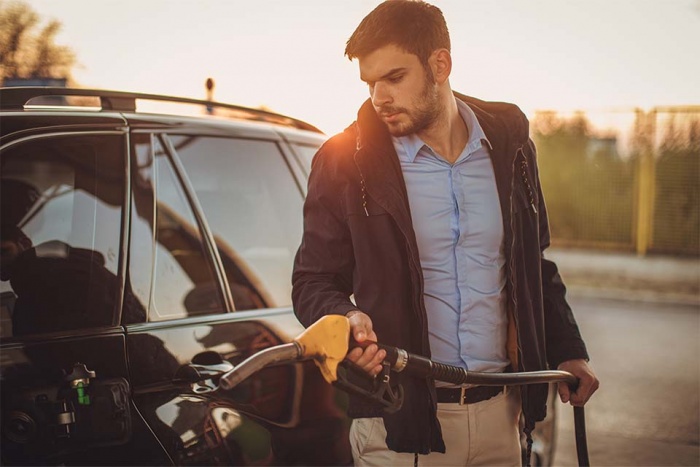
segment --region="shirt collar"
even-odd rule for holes
[[[465,123],[469,133],[469,140],[462,155],[469,154],[475,151],[484,143],[491,149],[493,149],[485,134],[473,110],[465,103],[458,99],[456,99],[459,114]],[[432,149],[419,137],[415,133],[409,135],[398,137],[391,137],[395,147],[400,146],[404,150],[399,152],[399,157],[408,162],[414,162],[418,154],[424,147],[432,153]]]
[[[396,137],[392,137],[395,147],[400,146],[404,150],[398,155],[406,161],[413,163],[421,149],[424,147],[429,149],[429,146],[423,142],[423,140],[414,133],[406,136]]]
[[[465,103],[459,99],[456,99],[458,110],[468,129],[469,135],[469,140],[465,148],[467,154],[468,154],[479,148],[482,142],[492,149],[491,143],[488,140],[473,110]]]

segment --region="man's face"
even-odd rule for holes
[[[379,117],[387,126],[390,133],[394,136],[403,136],[420,132],[433,124],[440,112],[440,107],[437,86],[416,55],[406,52],[397,46],[391,43],[359,59],[361,79],[368,84],[373,105]]]

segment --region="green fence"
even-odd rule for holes
[[[532,135],[537,145],[541,179],[549,213],[554,245],[635,251],[640,254],[655,253],[695,256],[700,255],[700,106],[692,107],[657,108],[647,112],[640,111],[561,114],[553,112],[537,112],[532,120]]]

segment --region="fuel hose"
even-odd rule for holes
[[[350,327],[347,317],[336,315],[329,315],[320,319],[309,327],[292,342],[271,347],[252,355],[220,377],[218,385],[222,390],[230,390],[259,370],[270,365],[290,363],[303,360],[313,359],[328,383],[339,382],[338,367],[348,352],[349,347],[365,347],[375,343],[366,341],[359,345],[350,336]],[[409,353],[405,350],[376,343],[380,348],[386,351],[384,366],[386,371],[403,372],[416,378],[437,380],[458,385],[468,384],[486,386],[509,386],[565,382],[573,392],[578,387],[578,379],[572,374],[566,371],[552,370],[528,372],[500,373],[474,372],[462,368],[435,362],[425,357]],[[589,463],[586,437],[584,407],[574,406],[574,423],[577,454],[579,465],[589,467]],[[530,432],[526,431],[528,438],[528,455],[531,444]],[[376,396],[376,394],[365,393],[365,395]]]
[[[562,382],[566,383],[574,393],[578,385],[578,378],[569,372],[558,370],[551,370],[528,372],[502,373],[494,373],[469,371],[463,368],[436,362],[424,357],[406,352],[405,350],[380,344],[375,344],[386,352],[385,361],[397,372],[402,372],[418,378],[427,378],[459,385],[468,384],[487,386],[507,386]],[[574,423],[578,465],[587,467],[590,465],[587,444],[584,407],[574,406]],[[354,346],[365,347],[373,343],[366,341],[361,344],[354,343]]]

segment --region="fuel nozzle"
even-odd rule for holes
[[[90,405],[90,398],[85,389],[90,385],[90,380],[96,377],[96,373],[94,371],[88,370],[85,364],[79,363],[75,363],[72,370],[64,379],[71,385],[69,386],[77,391],[78,401],[79,405]]]

